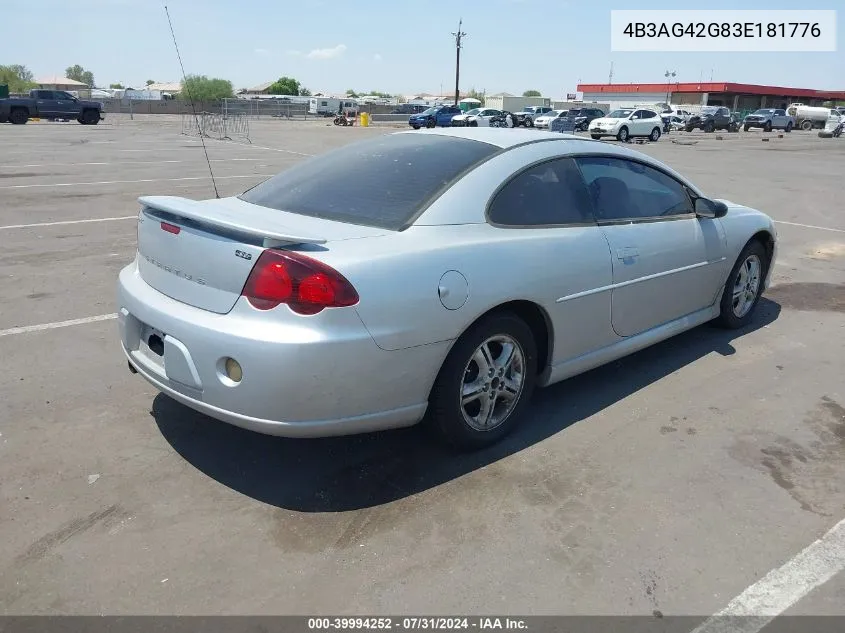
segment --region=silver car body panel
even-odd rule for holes
[[[434,380],[453,343],[482,315],[509,302],[526,302],[542,311],[550,332],[550,350],[539,384],[547,385],[609,362],[717,317],[722,288],[743,246],[760,230],[776,236],[773,223],[764,213],[728,202],[729,213],[718,220],[683,216],[625,223],[538,227],[499,227],[486,222],[486,206],[504,182],[532,164],[561,156],[602,154],[641,160],[683,181],[697,196],[704,193],[670,168],[629,148],[554,133],[478,128],[403,133],[456,136],[489,142],[503,149],[449,187],[404,231],[389,231],[275,211],[230,198],[187,205],[197,225],[184,225],[178,236],[153,226],[135,261],[121,272],[118,287],[119,319],[123,348],[131,365],[160,390],[191,407],[232,424],[270,434],[308,436],[355,433],[414,424],[422,418]],[[310,317],[297,314],[284,305],[262,312],[239,294],[266,236],[307,242],[287,245],[340,271],[357,290],[361,301],[351,308],[330,308]],[[145,256],[190,264],[211,280],[205,287],[148,263]],[[225,358],[235,358],[243,368],[243,380],[235,385],[223,375]],[[149,350],[145,341],[150,332],[164,340],[163,357]],[[222,214],[240,223],[237,233],[219,225]],[[186,260],[176,254],[183,238],[189,248]],[[169,209],[178,216],[182,203],[168,200]],[[169,250],[158,247],[172,238],[178,239]],[[234,251],[252,255],[248,261]]]

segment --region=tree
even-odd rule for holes
[[[300,93],[301,85],[296,79],[286,76],[282,76],[275,82],[269,86],[268,90],[269,94],[280,95],[298,96]]]
[[[66,77],[73,80],[81,82],[89,87],[93,88],[95,85],[94,74],[90,71],[86,70],[80,65],[76,64],[67,68],[65,74]]]
[[[192,99],[198,101],[213,101],[225,98],[231,98],[233,95],[233,87],[230,81],[218,78],[210,78],[204,75],[188,75],[183,83],[181,92],[179,94],[179,99]]]
[[[7,84],[11,93],[20,93],[25,92],[37,85],[33,81],[33,74],[28,68],[22,65],[14,64],[10,65],[0,65],[0,84]]]
[[[147,79],[149,80],[146,80],[146,84],[144,84],[148,86],[155,83],[155,80],[151,79]]]
[[[466,93],[465,98],[471,98],[479,100],[483,106],[485,99],[484,94],[478,91],[473,87]]]
[[[120,83],[111,83],[109,86],[110,89],[124,89],[124,86]]]
[[[311,91],[306,87],[302,86],[299,91],[299,96],[311,96]]]
[[[380,98],[392,98],[393,95],[384,92],[378,91],[371,91],[367,94],[374,96],[376,96]]]
[[[353,89],[347,89],[346,94],[346,96],[352,98],[356,98],[359,96],[357,92]]]
[[[524,91],[522,96],[525,97],[540,97],[542,96],[540,91],[531,89],[533,90],[528,90]]]

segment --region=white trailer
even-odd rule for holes
[[[314,115],[330,116],[338,114],[341,107],[343,108],[343,114],[357,115],[358,111],[358,104],[356,100],[349,98],[343,99],[324,97],[313,97],[309,100],[308,113]]]

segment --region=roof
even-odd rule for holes
[[[182,90],[182,86],[180,82],[156,82],[145,87],[142,89],[149,90],[153,90],[165,92],[179,92]]]
[[[268,81],[270,82],[265,82],[251,88],[245,89],[249,92],[261,92],[267,89],[272,85],[273,85],[274,81]]]
[[[493,94],[487,96],[490,97],[513,97],[516,96],[512,94],[507,92],[500,92]]]
[[[72,86],[89,87],[85,83],[61,76],[56,75],[52,76],[47,76],[36,79],[36,83],[40,85],[53,85]]]
[[[425,129],[416,131],[412,130],[397,132],[399,134],[432,134],[481,141],[505,149],[521,144],[533,141],[552,140],[562,141],[566,140],[593,143],[599,142],[577,136],[552,132],[539,131],[535,129],[517,128],[494,128],[466,127],[464,128],[439,128]]]
[[[664,93],[668,90],[674,93],[734,93],[756,95],[770,95],[803,98],[828,99],[845,99],[845,91],[827,91],[802,88],[796,88],[724,82],[694,82],[684,83],[677,82],[671,83],[613,84],[578,84],[576,91],[586,93],[622,93],[626,94],[647,93]]]

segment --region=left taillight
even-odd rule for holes
[[[358,293],[349,281],[341,274],[326,264],[301,254],[288,251],[265,250],[259,257],[250,274],[241,293],[254,308],[268,310],[286,303],[292,311],[305,315],[317,314],[325,308],[353,306],[359,301]]]

